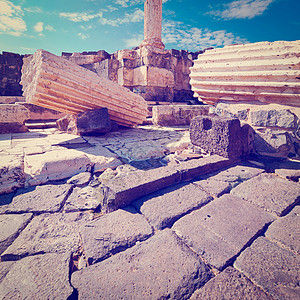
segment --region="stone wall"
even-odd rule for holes
[[[0,55],[0,96],[22,96],[22,88],[19,83],[21,79],[21,70],[23,62],[23,55],[7,52],[3,52]]]

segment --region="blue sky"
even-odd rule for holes
[[[8,51],[22,54],[31,53],[41,48],[59,55],[63,52],[75,52],[105,50],[110,53],[123,49],[138,46],[143,39],[143,0],[4,0],[0,0],[0,51]],[[197,51],[209,47],[222,47],[229,44],[265,41],[286,40],[300,40],[300,0],[201,0],[163,0],[163,41],[168,49],[183,49],[191,51]]]

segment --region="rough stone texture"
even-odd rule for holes
[[[278,163],[274,166],[275,174],[283,178],[289,179],[295,181],[299,181],[300,175],[300,162],[296,161],[286,161]]]
[[[92,165],[91,161],[85,153],[71,149],[65,150],[54,150],[43,154],[31,155],[25,157],[25,173],[31,177],[27,181],[29,185],[35,185],[45,183],[51,180],[58,180],[66,178],[71,177],[79,173],[88,171],[91,169]]]
[[[9,262],[0,262],[0,283],[9,271],[15,262],[11,261],[7,261]]]
[[[143,216],[139,214],[132,208],[125,210],[118,210],[83,225],[80,230],[80,234],[82,239],[85,256],[89,264],[92,264],[102,260],[113,254],[120,252],[134,245],[139,241],[143,241],[152,235],[152,229]]]
[[[300,260],[299,256],[291,252],[281,248],[275,244],[269,241],[265,237],[260,237],[248,248],[240,254],[233,266],[242,272],[255,284],[261,287],[275,299],[299,299],[300,295],[299,278],[299,270]]]
[[[75,185],[77,187],[83,187],[88,184],[91,179],[91,175],[92,176],[90,172],[84,172],[79,174],[78,174],[74,176],[67,181],[67,183]]]
[[[12,245],[11,244],[14,240],[19,234],[27,225],[30,221],[32,217],[32,214],[23,214],[21,215],[0,215],[0,254],[2,254],[8,246]]]
[[[267,211],[275,214],[278,216],[282,216],[292,208],[295,204],[299,202],[300,194],[300,188],[298,183],[293,182],[279,178],[276,176],[268,174],[262,174],[243,183],[231,190],[231,194],[235,196],[239,197],[252,203],[257,206],[262,208]]]
[[[296,206],[289,214],[283,217],[279,218],[271,224],[265,234],[266,237],[285,247],[287,247],[291,250],[297,252],[300,256],[300,206]]]
[[[80,299],[94,299],[100,297],[108,299],[120,299],[124,298],[145,299],[188,299],[192,292],[206,283],[212,276],[212,274],[204,263],[198,259],[196,255],[190,251],[187,247],[180,243],[168,230],[159,232],[149,239],[121,253],[115,255],[108,259],[72,274],[71,283],[78,291]]]
[[[147,219],[155,228],[160,229],[171,226],[174,222],[187,213],[200,207],[206,204],[213,199],[213,198],[196,186],[192,184],[180,184],[162,190],[156,193],[152,194],[133,203],[133,204]]]
[[[93,210],[97,208],[103,204],[104,196],[104,192],[102,188],[100,187],[95,187],[87,186],[83,188],[77,187],[73,189],[72,193],[68,198],[65,203],[64,207],[64,211],[67,212],[77,211],[88,210],[93,209]]]
[[[22,158],[19,157],[15,155],[6,155],[0,157],[0,194],[10,193],[18,188],[23,187],[25,182],[24,165]]]
[[[28,120],[30,118],[30,114],[28,109],[23,106],[19,104],[0,104],[0,124],[3,123],[17,123],[23,125],[27,119]]]
[[[57,128],[60,130],[68,132],[68,133],[80,135],[106,133],[111,131],[111,123],[108,112],[107,108],[102,108],[98,109],[95,109],[80,113],[76,115],[69,115],[57,121]]]
[[[264,110],[252,111],[250,112],[250,116],[251,122],[253,126],[271,127],[290,128],[295,128],[295,115],[293,114],[289,111],[285,109],[283,110]]]
[[[199,210],[195,211],[190,214],[185,216],[176,222],[172,228],[182,239],[209,263],[220,270],[236,255],[242,250],[245,245],[250,241],[269,223],[273,221],[275,217],[238,198],[228,195],[223,195],[222,197],[214,200]]]
[[[70,255],[45,254],[43,255],[39,255],[28,257],[16,262],[11,268],[0,284],[0,299],[67,299],[73,293],[73,289],[70,285],[69,280],[69,271]]]
[[[232,267],[228,267],[221,273],[212,279],[202,288],[196,291],[189,300],[204,300],[202,299],[217,300],[221,299],[224,300],[241,300],[239,299],[248,300],[272,300],[273,298],[266,294],[259,288],[252,283],[248,278],[238,271]]]
[[[69,253],[77,251],[80,243],[79,228],[84,223],[91,220],[91,214],[75,213],[58,213],[56,214],[42,214],[33,218],[29,225],[23,230],[19,236],[5,252],[1,256],[2,261],[7,260],[15,260],[30,255],[34,255],[42,253]]]
[[[198,116],[193,119],[190,126],[190,136],[192,144],[201,147],[205,151],[211,154],[215,154],[230,158],[236,158],[242,155],[242,141],[240,121],[237,119],[227,118],[215,116]]]
[[[0,213],[24,213],[33,212],[37,213],[50,212],[58,212],[62,207],[71,188],[71,185],[67,184],[60,185],[47,185],[32,187],[25,189],[19,189],[16,194],[13,198],[11,203],[4,205],[0,206]]]
[[[219,197],[226,193],[229,193],[232,187],[231,183],[229,182],[213,180],[214,179],[202,179],[204,180],[200,180],[193,182],[196,185],[200,187],[205,191],[214,197]]]
[[[157,106],[154,106],[152,110],[152,117],[153,122],[155,125],[166,126],[190,125],[192,119],[197,116],[202,115],[208,115],[209,110],[208,106],[194,105],[161,105]]]

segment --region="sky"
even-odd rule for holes
[[[104,50],[110,53],[123,49],[130,49],[139,45],[143,39],[144,0],[6,0],[0,0],[0,50],[22,54],[34,53],[38,49],[43,49],[60,56],[62,52],[76,52]],[[162,39],[167,49],[182,49],[195,52],[210,47],[221,47],[231,44],[283,40],[300,40],[300,0],[163,0],[163,10]]]

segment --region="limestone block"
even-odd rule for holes
[[[194,61],[194,65],[191,69],[191,85],[196,97],[200,100],[212,104],[222,101],[230,102],[235,101],[254,103],[252,102],[275,103],[282,104],[291,106],[300,107],[300,96],[299,91],[300,83],[298,79],[300,66],[300,40],[296,41],[288,41],[264,42],[236,45],[231,45],[220,48],[205,51],[205,53],[198,56],[198,59]]]
[[[29,110],[25,107],[21,105],[17,104],[0,104],[0,123],[15,123],[24,124],[26,120],[30,119],[30,114]]]
[[[32,104],[24,102],[20,103],[18,103],[29,110],[30,117],[28,118],[31,120],[56,120],[62,118],[66,114],[61,112],[39,106]]]
[[[242,152],[242,141],[240,121],[237,119],[217,117],[215,116],[198,116],[193,119],[190,126],[190,135],[192,144],[200,147],[207,152],[211,154],[215,154],[230,158],[236,158],[241,156]]]
[[[209,110],[208,106],[192,105],[160,105],[158,106],[154,106],[152,110],[153,115],[152,117],[154,125],[167,126],[190,125],[191,120],[195,117],[201,115],[208,115]]]
[[[23,187],[25,182],[24,164],[23,159],[24,158],[14,155],[10,155],[8,156],[0,156],[0,194],[10,193],[18,188]]]
[[[25,97],[19,96],[0,96],[0,104],[13,104],[17,102],[23,102],[25,101]]]
[[[145,100],[140,96],[133,93],[129,90],[103,77],[98,76],[93,72],[79,66],[67,60],[43,50],[38,50],[31,59],[24,61],[22,72],[22,78],[21,82],[26,100],[26,102],[57,110],[65,113],[74,114],[92,109],[107,107],[111,119],[121,125],[129,127],[144,122],[148,112]]]
[[[134,77],[134,69],[124,68],[125,67],[118,69],[118,84],[124,86],[131,86],[133,85]]]

